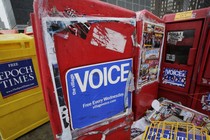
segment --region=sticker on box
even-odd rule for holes
[[[162,83],[165,84],[169,84],[174,86],[185,87],[186,83],[186,81],[187,71],[185,70],[181,70],[169,68],[163,68],[163,74]]]
[[[158,59],[159,57],[159,49],[150,49],[146,51],[145,54],[145,60]]]
[[[13,94],[19,93],[19,92],[33,88],[37,86],[38,86],[38,84],[32,61],[32,59],[25,59],[27,60],[22,60],[10,62],[2,63],[0,65],[0,91],[3,97],[7,97]]]

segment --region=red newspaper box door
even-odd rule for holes
[[[136,13],[137,15],[137,28],[136,26],[137,33],[137,42],[139,45],[138,50],[135,51],[134,67],[135,69],[134,76],[135,78],[136,92],[133,96],[133,103],[134,119],[136,120],[145,115],[146,110],[151,107],[151,104],[153,100],[157,98],[158,90],[159,72],[161,60],[164,36],[165,26],[164,21],[154,15],[148,11],[147,10],[143,10],[141,11]]]
[[[167,24],[166,27],[166,33],[167,37],[165,41],[164,48],[163,59],[162,64],[160,84],[161,88],[172,90],[171,93],[167,93],[168,95],[169,96],[173,98],[173,100],[180,101],[189,106],[190,104],[186,95],[189,93],[189,89],[190,89],[193,71],[194,64],[200,36],[200,33],[202,25],[202,21],[189,21],[191,22],[175,23]],[[165,92],[161,91],[159,95],[160,95]],[[182,94],[184,95],[186,96],[182,96]],[[177,92],[178,94],[175,93]],[[176,94],[171,94],[174,93]]]
[[[202,36],[204,19],[207,15],[207,9],[202,9],[204,10],[190,11],[181,13],[165,15],[164,19],[166,23],[166,36],[164,46],[160,77],[159,97],[165,97],[174,101],[180,102],[185,105],[189,107],[191,106],[193,95],[195,91],[195,84],[200,64],[200,60],[202,49],[203,44],[205,36]]]

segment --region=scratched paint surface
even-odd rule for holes
[[[95,46],[101,46],[111,50],[116,51],[122,53],[124,52],[126,41],[125,36],[124,36],[120,33],[115,31],[108,28],[105,28],[100,26],[96,26],[93,30],[93,37],[91,41],[91,44]]]

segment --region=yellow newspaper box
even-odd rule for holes
[[[12,140],[26,133],[35,128],[48,121],[48,115],[46,111],[42,90],[39,73],[38,64],[38,60],[37,60],[33,37],[28,36],[23,34],[9,34],[7,35],[0,35],[0,133],[3,140],[5,139]]]

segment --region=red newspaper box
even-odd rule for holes
[[[166,24],[166,38],[164,44],[164,46],[160,80],[159,93],[158,92],[159,97],[165,97],[173,101],[181,102],[182,104],[197,110],[205,114],[209,113],[208,109],[209,105],[206,105],[205,110],[202,109],[202,105],[210,103],[207,101],[209,96],[208,94],[210,85],[209,80],[209,45],[209,14],[210,8],[201,9],[173,14],[164,15],[163,19]],[[206,99],[202,101],[202,97]]]
[[[76,0],[66,1],[63,0],[58,3],[50,0],[46,1],[40,1],[38,0],[34,2],[34,14],[31,15],[32,19],[34,34],[36,41],[41,73],[46,105],[50,118],[54,136],[55,139],[69,139],[73,138],[82,139],[99,139],[103,138],[112,139],[118,138],[123,139],[130,139],[130,128],[133,121],[131,101],[131,85],[133,77],[132,73],[133,71],[134,37],[136,21],[134,12],[109,4],[103,2],[91,0],[81,1]]]

